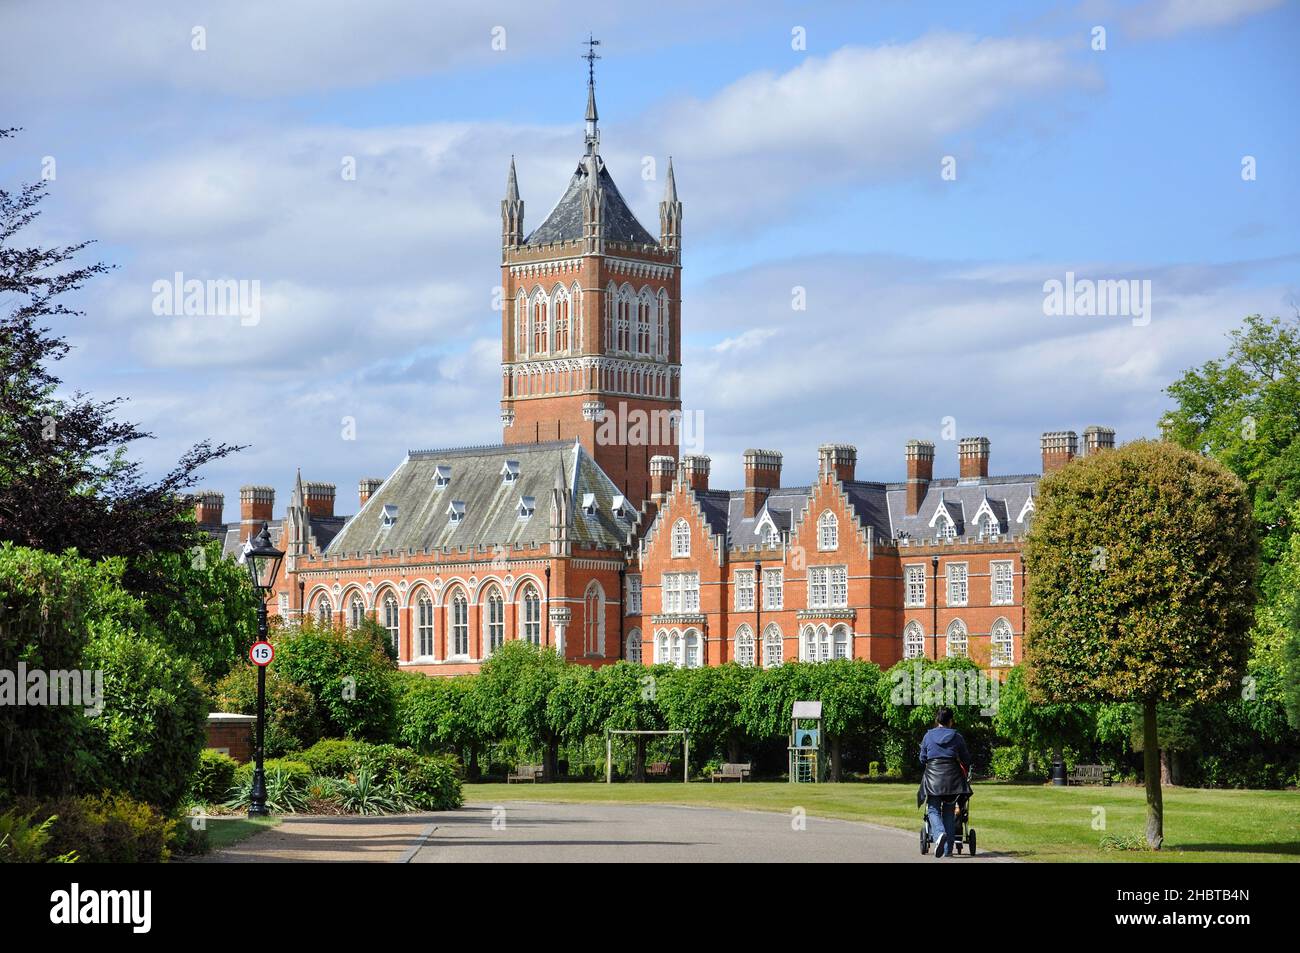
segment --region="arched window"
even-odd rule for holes
[[[584,599],[584,640],[585,650],[588,655],[604,655],[604,594],[599,584],[593,581],[587,589]]]
[[[489,655],[503,644],[505,635],[504,601],[500,590],[494,586],[489,590],[484,603],[486,611],[484,616],[485,640]]]
[[[946,513],[941,513],[936,524],[936,536],[942,540],[949,541],[956,538],[956,527],[950,516]]]
[[[514,309],[515,353],[516,359],[523,359],[527,354],[527,303],[522,291],[516,297]]]
[[[966,626],[961,620],[954,620],[948,627],[946,633],[946,650],[949,658],[968,657],[968,638]]]
[[[749,667],[755,665],[755,642],[752,630],[748,625],[743,625],[737,630],[735,649],[735,660],[739,665]]]
[[[683,668],[697,668],[701,666],[702,662],[701,641],[699,633],[693,629],[689,629],[684,635],[682,641],[683,649],[681,659],[679,663]]]
[[[991,634],[991,644],[990,663],[995,666],[1009,666],[1013,664],[1013,634],[1009,622],[1004,618],[998,618],[992,627]]]
[[[852,646],[851,635],[847,627],[841,624],[836,626],[832,631],[832,659],[848,659],[852,657]]]
[[[396,597],[390,592],[384,596],[382,603],[383,615],[383,623],[391,643],[395,649],[399,648],[399,606]]]
[[[554,350],[558,353],[567,353],[570,346],[570,309],[568,293],[563,289],[557,289],[554,298],[554,329],[555,343]]]
[[[832,551],[838,549],[838,521],[835,515],[828,509],[818,519],[818,549],[822,551]]]
[[[679,518],[673,525],[671,543],[673,557],[689,557],[691,544],[689,523],[683,518]]]
[[[360,628],[365,619],[365,608],[364,601],[359,594],[354,594],[349,601],[349,626],[354,629]]]
[[[532,305],[533,342],[532,353],[537,354],[543,354],[549,351],[548,333],[547,304],[546,297],[539,293],[534,298]]]
[[[523,599],[523,639],[531,644],[541,646],[541,598],[536,587],[530,584],[524,588]]]
[[[316,614],[318,622],[322,626],[330,626],[333,621],[333,610],[331,602],[327,595],[322,595],[319,599],[316,606]]]
[[[615,315],[617,308],[617,290],[615,285],[611,282],[606,290],[605,299],[604,332],[601,349],[605,353],[614,351],[615,341]]]
[[[630,289],[624,289],[619,293],[616,318],[616,342],[615,349],[625,354],[631,350],[631,325],[633,304],[632,293]]]
[[[825,624],[815,627],[809,626],[804,629],[804,660],[812,662],[827,661],[830,657],[830,632]]]
[[[468,600],[463,590],[457,589],[450,603],[450,623],[452,639],[451,655],[467,657],[469,652]]]
[[[764,631],[762,640],[763,656],[763,664],[766,669],[783,664],[783,636],[777,624],[770,624]]]
[[[904,659],[922,658],[924,654],[924,635],[920,625],[915,620],[906,626],[904,632]]]
[[[417,631],[418,655],[422,658],[432,658],[434,654],[434,608],[433,603],[427,592],[422,591],[417,600],[416,625]]]
[[[649,355],[652,345],[651,332],[653,301],[647,293],[643,293],[637,303],[636,340],[636,352],[640,355]]]
[[[582,327],[582,293],[579,285],[575,282],[570,291],[569,297],[570,303],[569,307],[570,327],[570,347],[573,352],[579,353],[583,350]]]
[[[662,359],[667,359],[669,351],[669,307],[666,293],[661,291],[659,298],[659,311],[657,325],[657,355]]]
[[[626,660],[634,663],[641,664],[643,657],[642,639],[640,630],[634,629],[629,634],[626,643],[625,650]]]

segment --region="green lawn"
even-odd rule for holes
[[[207,830],[211,850],[215,850],[228,847],[258,832],[280,824],[280,818],[275,816],[254,819],[243,816],[225,816],[223,817],[208,817],[207,822]]]
[[[1292,791],[1250,791],[1167,788],[1164,793],[1166,847],[1160,852],[1100,849],[1103,835],[1137,836],[1145,830],[1145,791],[1136,787],[1067,787],[977,783],[971,806],[971,826],[978,830],[980,848],[1034,861],[1300,861],[1300,793]],[[738,808],[786,813],[800,805],[811,815],[867,821],[919,832],[920,812],[915,806],[916,784],[845,784],[797,785],[758,782],[741,784],[660,782],[647,783],[478,784],[465,786],[466,801],[549,800],[568,802],[645,802]],[[1104,808],[1105,831],[1093,829],[1096,808]]]

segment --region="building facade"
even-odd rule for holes
[[[348,626],[372,617],[388,631],[403,668],[444,676],[474,672],[505,640],[520,639],[552,648],[569,661],[594,665],[625,659],[640,663],[777,665],[792,660],[864,659],[886,667],[905,657],[966,656],[994,670],[1020,661],[1024,628],[1022,541],[1033,517],[1037,475],[991,476],[989,440],[977,436],[958,441],[959,477],[934,479],[935,445],[914,439],[904,448],[904,479],[888,483],[858,479],[855,447],[823,444],[813,486],[782,486],[782,453],[754,448],[745,452],[745,486],[732,490],[711,488],[708,456],[679,454],[681,363],[681,204],[670,159],[657,240],[635,219],[601,158],[594,81],[589,80],[583,154],[559,203],[535,230],[526,232],[515,166],[510,162],[502,216],[502,442],[498,445],[409,452],[389,477],[360,479],[356,516],[335,516],[335,486],[298,480],[283,518],[274,518],[274,491],[262,485],[241,488],[241,521],[225,525],[219,494],[196,496],[197,521],[235,555],[264,522],[286,555],[270,610],[290,621],[305,616]],[[1058,469],[1081,451],[1074,431],[1042,435],[1042,472]],[[1082,452],[1101,452],[1115,445],[1113,430],[1088,427]]]

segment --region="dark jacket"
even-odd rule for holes
[[[928,797],[970,796],[971,790],[967,779],[970,763],[970,756],[962,734],[951,728],[939,726],[929,730],[923,739],[920,750],[920,761],[923,767],[923,780],[918,792],[918,806]]]

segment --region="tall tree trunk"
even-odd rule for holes
[[[830,780],[834,782],[840,782],[842,778],[842,767],[841,742],[839,736],[835,736],[830,739]]]
[[[740,740],[733,736],[727,738],[726,745],[728,762],[733,763],[739,763],[741,755],[740,752]]]
[[[646,778],[645,772],[646,764],[646,754],[647,740],[645,736],[635,736],[635,752],[634,775],[635,780],[639,782],[644,782]]]
[[[467,776],[470,781],[475,782],[480,779],[481,773],[479,762],[479,749],[477,744],[472,744],[469,746],[470,754],[469,762],[467,768]]]
[[[550,741],[545,744],[543,763],[543,782],[553,782],[557,780],[558,770],[558,761],[559,745],[558,741]]]
[[[1162,785],[1173,785],[1172,753],[1167,747],[1160,749],[1160,758],[1161,780]]]
[[[1160,754],[1157,721],[1157,707],[1155,699],[1151,698],[1144,701],[1144,773],[1147,808],[1147,825],[1146,834],[1148,845],[1153,849],[1157,850],[1161,848],[1163,839],[1163,807],[1161,787]]]

